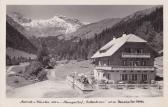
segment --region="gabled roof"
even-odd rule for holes
[[[143,39],[133,34],[127,34],[129,35],[123,34],[124,35],[116,39],[114,39],[109,42],[97,51],[91,58],[96,58],[110,56],[114,54],[117,50],[127,42],[148,42]]]

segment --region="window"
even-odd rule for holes
[[[107,79],[110,79],[110,74],[108,72],[107,77]]]
[[[140,49],[140,53],[143,53],[143,49]]]
[[[133,49],[131,48],[125,48],[125,52],[128,53],[132,53],[133,51]]]
[[[143,49],[137,49],[136,52],[139,53],[143,53]]]
[[[133,66],[134,65],[134,61],[129,61],[129,66]]]
[[[104,77],[108,79],[110,79],[110,73],[104,73],[103,76]]]
[[[131,66],[141,66],[141,64],[142,62],[138,60],[131,60],[129,61],[125,62],[127,61],[123,61],[123,66],[128,66],[126,65]]]
[[[128,80],[128,75],[126,74],[121,74],[121,80],[124,81]]]
[[[130,53],[134,53],[135,49],[130,48]]]
[[[126,64],[126,60],[123,60],[123,66],[124,66],[128,65]]]
[[[110,65],[110,61],[111,60],[107,59],[107,65]]]
[[[98,52],[102,53],[106,52],[106,50],[101,50]]]
[[[137,81],[137,74],[132,74],[132,79],[133,81]]]
[[[146,81],[147,79],[147,74],[142,74],[142,81]]]
[[[101,66],[101,61],[99,59],[99,66]]]
[[[146,66],[146,61],[142,61],[142,66]]]
[[[140,61],[134,61],[134,66],[140,66]]]
[[[129,48],[125,48],[125,52],[127,53],[131,53],[131,49]]]

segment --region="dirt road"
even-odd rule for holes
[[[66,98],[70,97],[74,97],[78,95],[78,93],[73,90],[65,81],[57,81],[57,82],[49,80],[45,80],[47,81],[40,82],[33,84],[18,88],[16,88],[8,92],[7,93],[7,97],[18,98],[38,98],[51,97],[49,98],[53,97],[57,97],[61,98],[62,97]]]

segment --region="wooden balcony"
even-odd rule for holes
[[[105,70],[110,70],[119,71],[117,70],[122,71],[153,71],[156,69],[152,66],[97,66],[96,69]]]
[[[150,58],[150,56],[151,58],[150,53],[129,53],[123,52],[122,54],[122,58]]]

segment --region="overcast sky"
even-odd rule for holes
[[[139,10],[141,10],[153,7],[155,6],[149,5],[111,5],[73,5],[8,5],[7,8],[7,14],[11,12],[18,12],[22,14],[24,16],[33,19],[46,19],[51,18],[56,15],[58,14],[70,17],[76,18],[83,22],[94,22],[107,18],[121,18],[131,14]]]

